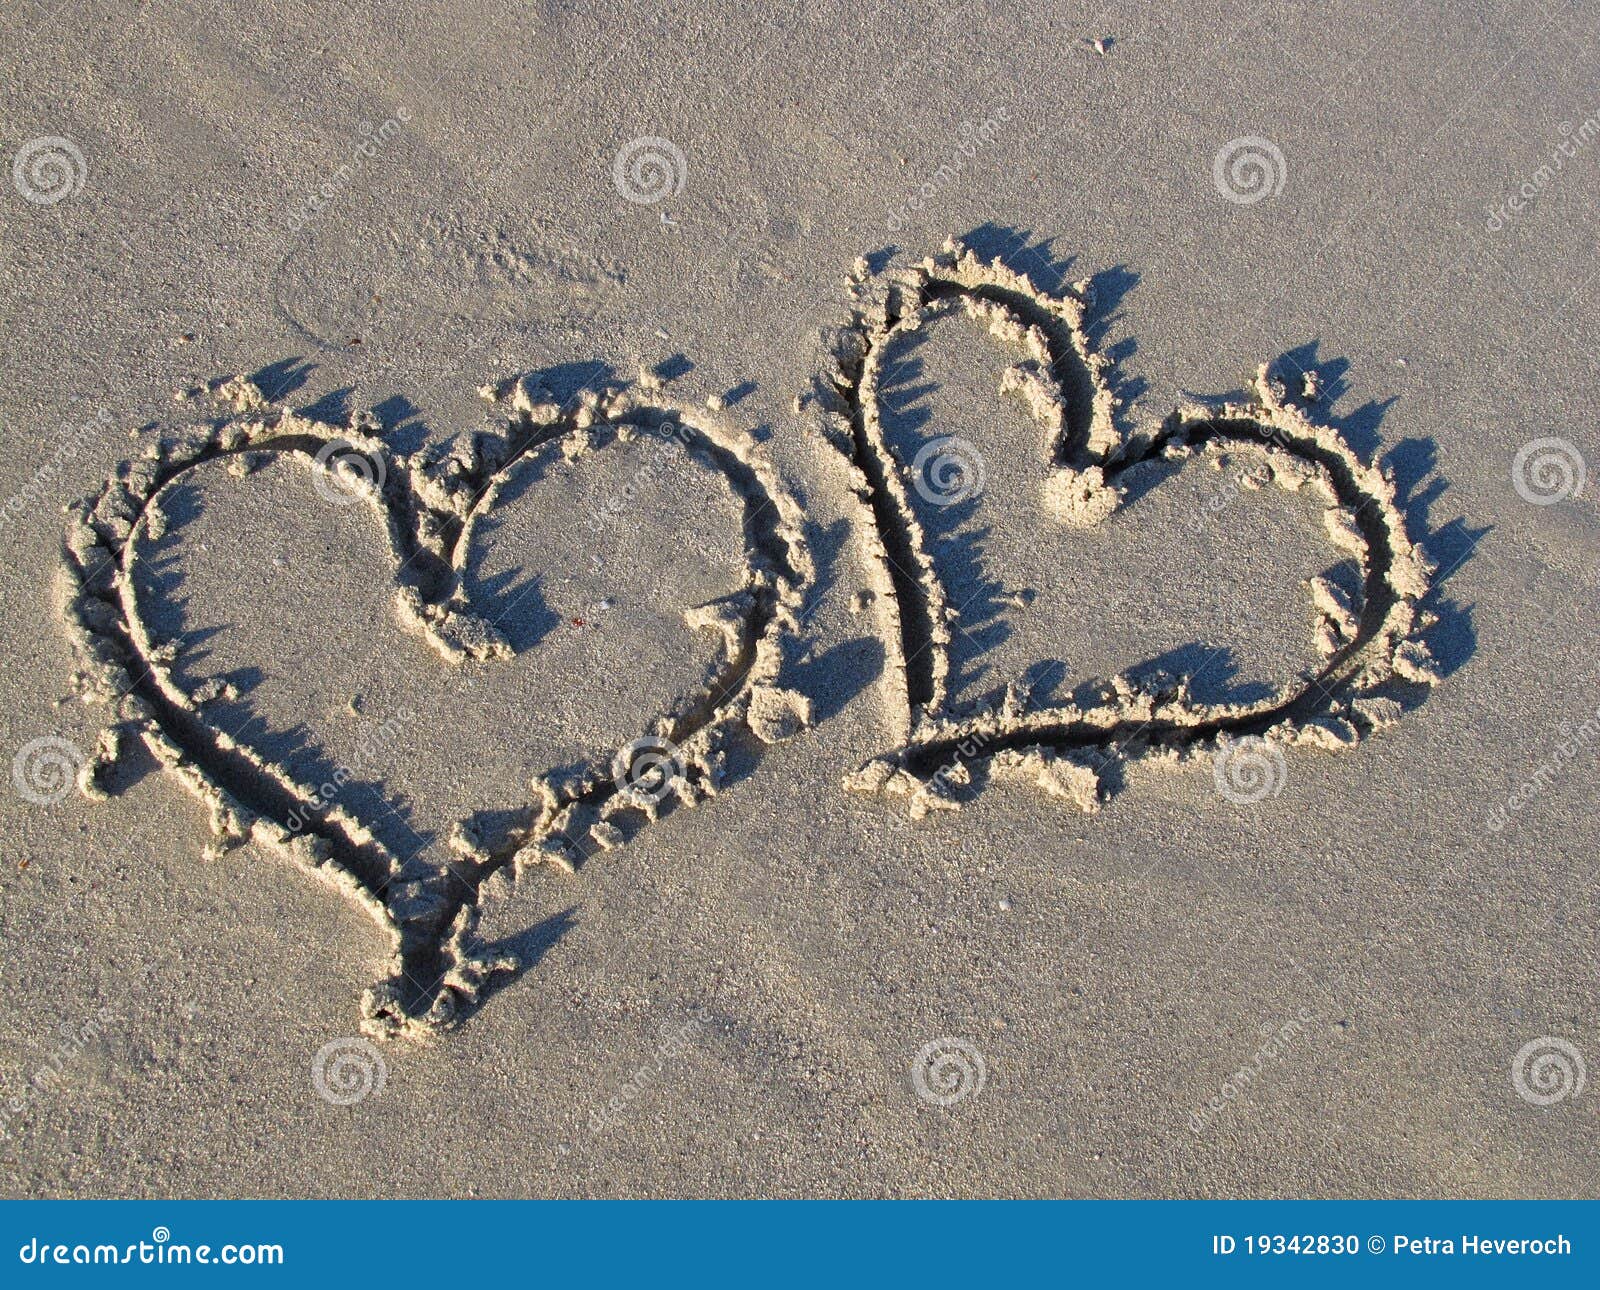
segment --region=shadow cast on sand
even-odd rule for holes
[[[1147,387],[1122,369],[1138,348],[1129,340],[1112,339],[1123,302],[1140,275],[1120,265],[1085,282],[1072,282],[1073,261],[1054,257],[1049,243],[1022,229],[987,222],[957,241],[981,263],[997,263],[1045,293],[1060,294],[1070,287],[1087,305],[1081,329],[1090,351],[1109,361],[1094,379],[1069,348],[1053,344],[1049,373],[1059,384],[1069,443],[1090,424],[1088,400],[1096,379],[1118,399],[1112,419],[1123,441],[1104,458],[1106,477],[1121,486],[1123,508],[1133,509],[1188,459],[1182,451],[1164,461],[1161,451],[1174,431],[1225,440],[1251,426],[1284,453],[1333,472],[1350,520],[1377,549],[1364,577],[1355,557],[1343,556],[1317,575],[1323,584],[1358,598],[1362,624],[1373,624],[1399,601],[1387,580],[1390,556],[1379,535],[1386,522],[1423,556],[1424,593],[1406,596],[1415,607],[1410,634],[1440,676],[1464,667],[1476,648],[1470,608],[1449,599],[1444,586],[1483,534],[1457,519],[1440,525],[1430,513],[1449,486],[1437,473],[1437,444],[1422,436],[1384,448],[1380,430],[1394,399],[1350,403],[1349,361],[1322,356],[1315,338],[1285,350],[1265,368],[1276,399],[1315,426],[1336,430],[1345,458],[1319,448],[1308,433],[1277,442],[1278,427],[1246,411],[1235,421],[1205,418],[1204,407],[1264,407],[1254,392],[1229,391],[1190,399],[1200,410],[1163,422],[1130,420],[1125,410]],[[940,388],[917,351],[929,338],[926,326],[891,327],[876,313],[870,326],[885,337],[871,389],[893,464],[862,464],[872,450],[858,433],[853,458],[866,472],[898,470],[926,552],[936,566],[942,604],[960,605],[961,635],[978,661],[1011,632],[998,613],[1008,601],[1000,571],[985,569],[985,546],[999,519],[975,523],[982,497],[918,505],[910,451],[945,431],[925,404]],[[1241,679],[1231,649],[1214,641],[1194,640],[1131,664],[1124,676],[1191,677],[1194,698],[1214,707],[1269,704],[1276,688]],[[875,502],[879,535],[904,568],[894,579],[901,608],[902,654],[909,660],[927,651],[932,633],[911,569],[916,559],[884,502]],[[927,285],[883,306],[892,322],[923,302],[971,294],[1011,302],[1024,321],[1051,330],[1051,315],[1027,305],[1026,288],[1014,291],[1003,276],[978,287],[960,286],[931,268]],[[1300,695],[1279,714],[1311,717],[1345,651],[1334,649],[1332,665],[1298,672]],[[823,394],[836,390],[854,417],[861,417],[861,359],[847,356]],[[945,755],[965,760],[961,741],[945,735],[944,742],[905,748],[918,776]],[[1034,698],[1059,688],[1068,671],[1064,660],[1046,657],[1027,670]],[[1390,481],[1386,502],[1359,486],[1356,474],[1376,462]],[[1429,685],[1406,682],[1399,697],[1401,711],[1425,701]],[[982,673],[963,672],[964,659],[947,649],[951,688]],[[913,712],[928,698],[928,677],[908,676]],[[1010,690],[997,688],[976,696],[976,711],[992,710]],[[1089,755],[1096,741],[1086,735],[1080,747],[1062,732],[1063,746]],[[1075,702],[1093,704],[1078,690]]]
[[[489,943],[484,949],[488,955],[517,965],[497,973],[485,984],[476,1001],[462,1004],[456,1020],[464,1022],[481,1010],[493,996],[515,984],[537,967],[562,938],[576,926],[577,907],[573,906],[547,917],[515,934]]]
[[[1457,606],[1442,589],[1485,532],[1457,518],[1435,527],[1430,513],[1449,490],[1437,470],[1437,444],[1417,437],[1390,447],[1383,459],[1395,476],[1404,523],[1438,567],[1427,594],[1427,634],[1446,673],[1467,665],[1477,645],[1469,607]],[[879,678],[885,665],[886,646],[876,634],[861,635],[818,650],[803,630],[783,641],[779,680],[811,698],[817,720],[828,721]],[[977,658],[1008,638],[1011,629],[1001,616],[1005,591],[1001,577],[985,571],[984,546],[993,528],[972,525],[976,499],[928,517],[945,575],[963,586]],[[1367,459],[1381,449],[1380,428],[1394,401],[1370,401],[1347,408],[1349,363],[1320,357],[1315,339],[1283,352],[1272,366],[1279,377],[1304,383],[1308,403]],[[1094,276],[1083,293],[1091,304],[1085,326],[1094,346],[1111,361],[1103,376],[1125,407],[1142,395],[1146,384],[1123,370],[1139,350],[1131,337],[1114,338],[1124,302],[1140,279],[1134,269],[1117,265]],[[364,813],[392,820],[387,840],[420,841],[404,802],[392,800],[381,780],[354,778],[318,748],[309,729],[267,731],[275,755],[293,764],[298,781],[317,783],[340,776],[341,791],[356,791],[366,799]],[[975,229],[964,240],[973,250],[1025,273],[1044,290],[1061,291],[1069,281],[1073,261],[1053,257],[1049,244],[1023,230],[990,223]],[[1137,662],[1130,671],[1205,673],[1213,694],[1248,698],[1252,682],[1240,682],[1231,652],[1213,642],[1195,640]],[[520,605],[510,644],[519,652],[536,646],[553,623],[535,571],[510,571],[485,582],[479,593]],[[885,385],[884,394],[899,433],[917,435],[930,429],[930,414],[918,405],[939,389],[913,351]],[[396,395],[372,409],[397,450],[443,462],[460,436],[436,440],[416,406]],[[575,923],[571,907],[487,947],[487,953],[515,955],[520,965],[485,991],[483,998],[531,970]],[[854,527],[846,520],[824,529],[807,520],[803,528],[816,565],[811,604],[837,582]],[[566,363],[528,374],[570,408],[584,392],[614,381],[605,363]],[[261,369],[254,378],[270,398],[279,399],[305,386],[313,369],[301,356],[291,356]],[[155,594],[181,617],[185,609],[181,567],[168,549],[145,568]],[[755,773],[766,746],[746,732],[729,736],[724,782],[733,788]],[[226,717],[245,728],[262,721],[249,699],[263,681],[259,671],[236,672]],[[322,395],[304,411],[329,422],[348,422],[354,390],[344,387]],[[515,831],[526,812],[484,810],[468,821],[489,841]],[[1061,659],[1043,658],[1031,665],[1029,678],[1048,691],[1065,684],[1068,668]],[[200,510],[199,497],[177,497],[170,520],[179,528]],[[1130,506],[1159,484],[1166,466],[1153,462],[1150,479],[1128,489]],[[1081,401],[1088,381],[1063,371],[1063,396]],[[693,362],[679,353],[659,367],[666,378],[692,370]],[[575,838],[569,841],[574,866],[588,860],[594,849]],[[727,402],[737,403],[756,387],[748,382],[734,387]],[[424,576],[437,579],[454,576],[438,561]],[[1107,785],[1115,793],[1122,777],[1113,765]],[[869,263],[883,265],[887,253],[869,255]]]
[[[204,511],[205,496],[192,479],[173,479],[162,501],[167,531],[138,562],[137,575],[166,631],[188,642],[177,672],[186,693],[226,680],[231,684],[172,735],[197,747],[208,729],[225,733],[320,802],[302,824],[295,794],[260,784],[222,750],[207,764],[216,781],[294,836],[304,830],[325,841],[340,830],[320,818],[335,801],[342,816],[356,819],[396,864],[385,879],[377,853],[366,869],[370,894],[385,905],[414,899],[405,890],[425,878],[420,854],[444,839],[419,827],[411,804],[397,796],[385,775],[341,764],[307,723],[274,724],[261,700],[269,677],[261,668],[234,669],[227,678],[207,676],[208,642],[232,623],[184,632],[189,603],[181,546]],[[541,592],[541,572],[517,567],[474,580],[473,571],[437,554],[417,561],[410,575],[433,601],[467,588],[477,610],[504,604],[502,634],[515,655],[535,649],[555,620]],[[883,651],[875,635],[817,654],[804,626],[779,634],[780,667],[774,683],[818,696],[814,712],[826,719],[844,706],[881,672]],[[471,854],[445,861],[437,878],[442,891],[454,882],[473,901],[483,880],[521,845],[536,804],[481,810],[458,822],[472,839]],[[449,467],[457,445],[474,430],[444,440],[433,436],[414,404],[397,397],[376,405],[377,435],[422,471]],[[734,490],[745,499],[742,527],[748,549],[785,568],[790,554],[773,555],[774,525],[782,514],[755,474],[714,437],[704,437],[699,451],[741,482]],[[691,734],[735,697],[754,655],[755,627],[725,664],[710,692],[671,718]],[[524,376],[530,387],[542,386],[561,401],[564,417],[581,407],[587,393],[614,383],[605,364],[565,364]],[[527,972],[571,924],[571,911],[478,951],[487,960],[517,954],[517,975]],[[721,785],[733,789],[754,774],[769,745],[739,722],[722,732]],[[834,584],[851,529],[847,521],[824,527],[801,520],[804,539],[823,583]],[[320,423],[330,435],[367,414],[352,406],[352,390],[338,388],[293,411]],[[389,469],[383,503],[398,529],[417,528],[421,511],[406,469]],[[423,1001],[444,982],[443,958],[425,949],[409,957],[408,986]],[[257,377],[278,394],[306,388],[313,368],[296,356],[261,369]],[[624,844],[651,821],[683,807],[671,797],[651,813],[617,817],[606,845]],[[503,451],[516,459],[562,430],[543,435],[536,423],[512,421]],[[557,836],[573,868],[587,862],[601,846],[596,838]],[[535,487],[559,454],[543,454],[511,484],[512,491]],[[272,441],[258,452],[308,452],[303,436]],[[587,765],[549,768],[556,782],[581,780],[593,772]],[[495,466],[470,486],[487,489]],[[667,365],[677,373],[689,368],[680,355]],[[815,593],[817,584],[804,578],[799,585]]]

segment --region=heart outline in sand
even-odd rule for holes
[[[335,887],[371,915],[391,940],[388,973],[362,996],[362,1025],[370,1034],[427,1036],[460,1023],[494,974],[519,969],[515,956],[484,944],[475,933],[484,902],[508,895],[521,874],[546,863],[568,871],[589,850],[614,847],[673,805],[693,806],[719,791],[731,738],[742,727],[764,745],[790,737],[811,722],[809,701],[776,682],[804,595],[815,575],[799,507],[749,436],[710,412],[669,399],[658,387],[591,389],[564,405],[526,376],[480,390],[505,419],[449,457],[399,453],[383,440],[377,418],[363,412],[342,428],[269,402],[252,382],[236,377],[214,391],[226,408],[213,421],[154,443],[144,457],[121,465],[99,494],[75,508],[66,535],[63,616],[77,656],[82,693],[112,707],[114,715],[79,777],[89,796],[103,796],[102,779],[130,737],[137,738],[211,810],[211,856],[250,839]],[[743,503],[744,580],[737,592],[684,613],[689,626],[718,634],[721,653],[692,702],[647,719],[638,738],[614,755],[534,779],[530,799],[492,847],[461,823],[451,833],[451,865],[402,864],[361,819],[206,721],[207,695],[185,690],[172,675],[177,645],[153,639],[140,610],[136,571],[141,540],[165,530],[162,496],[199,466],[225,458],[245,469],[263,457],[289,454],[316,473],[319,490],[339,501],[365,500],[382,517],[394,559],[397,616],[452,663],[510,658],[506,639],[473,612],[460,582],[476,523],[491,512],[505,489],[547,453],[573,456],[651,435],[715,473]]]
[[[957,808],[976,771],[994,779],[1027,781],[1092,813],[1108,796],[1103,772],[1109,761],[1177,764],[1212,757],[1219,788],[1249,799],[1287,746],[1305,744],[1338,750],[1397,720],[1412,697],[1441,678],[1420,633],[1430,616],[1416,604],[1429,588],[1430,563],[1408,535],[1391,470],[1365,461],[1334,428],[1315,423],[1259,368],[1253,383],[1254,402],[1179,406],[1160,424],[1122,432],[1108,358],[1095,350],[1085,329],[1091,283],[1052,295],[999,259],[988,262],[954,238],[939,253],[906,270],[878,273],[859,260],[849,279],[850,315],[829,337],[824,372],[814,385],[828,438],[853,466],[855,492],[872,518],[874,560],[898,708],[893,745],[844,779],[846,789],[904,796],[914,817]],[[960,309],[1024,355],[1003,377],[999,394],[1017,394],[1045,433],[1040,514],[1070,528],[1105,524],[1120,508],[1123,473],[1147,462],[1223,450],[1257,454],[1271,481],[1294,491],[1307,486],[1323,496],[1328,534],[1360,567],[1364,591],[1357,597],[1321,577],[1310,584],[1321,669],[1255,702],[1198,704],[1184,678],[1119,676],[1103,687],[1101,702],[1033,705],[1025,688],[1013,684],[995,701],[958,710],[949,700],[951,602],[908,496],[915,471],[946,467],[955,477],[931,483],[947,491],[970,463],[901,459],[885,435],[877,392],[886,353],[896,339]]]

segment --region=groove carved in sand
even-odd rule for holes
[[[814,571],[798,506],[747,435],[713,413],[672,401],[659,388],[590,390],[566,406],[523,377],[483,389],[501,422],[442,460],[392,450],[370,413],[337,427],[269,402],[255,385],[238,377],[215,391],[226,405],[209,424],[165,435],[141,457],[122,464],[97,496],[73,510],[66,537],[61,612],[78,659],[77,683],[85,698],[110,706],[112,718],[79,780],[85,794],[100,797],[105,773],[131,738],[138,738],[210,811],[211,857],[248,840],[265,847],[338,890],[372,917],[389,939],[386,973],[362,998],[363,1028],[377,1035],[425,1036],[456,1025],[495,973],[519,969],[515,956],[487,947],[475,933],[481,908],[538,865],[570,870],[576,858],[618,845],[673,805],[692,806],[714,795],[724,782],[731,743],[744,728],[766,744],[794,735],[812,720],[807,699],[777,684],[785,642]],[[452,832],[450,864],[400,860],[360,818],[207,721],[206,704],[223,692],[215,681],[187,691],[174,676],[181,643],[157,640],[145,624],[135,574],[143,543],[165,532],[164,494],[197,467],[222,458],[241,477],[267,455],[285,455],[371,506],[383,522],[395,564],[397,617],[451,663],[504,659],[512,653],[503,635],[473,611],[460,582],[475,523],[493,508],[507,484],[551,453],[571,459],[646,435],[674,441],[691,460],[720,478],[744,508],[743,584],[731,595],[685,612],[687,624],[720,637],[719,653],[689,699],[645,722],[640,735],[676,746],[677,772],[662,794],[628,792],[609,753],[572,772],[535,777],[503,835],[488,843],[459,823]]]
[[[1408,704],[1441,676],[1420,635],[1432,619],[1417,603],[1428,589],[1429,563],[1408,535],[1390,469],[1363,460],[1334,428],[1315,423],[1259,368],[1251,402],[1179,406],[1161,423],[1122,433],[1107,357],[1093,350],[1084,326],[1090,283],[1053,296],[999,261],[986,262],[956,241],[911,269],[876,276],[859,260],[849,282],[850,318],[829,337],[828,369],[818,387],[828,436],[853,464],[855,487],[876,526],[872,549],[898,714],[893,747],[845,778],[846,789],[903,795],[914,817],[956,808],[975,771],[994,779],[1028,781],[1086,811],[1098,810],[1107,793],[1102,770],[1111,759],[1175,765],[1221,752],[1233,741],[1252,735],[1277,744],[1343,749],[1398,719]],[[1321,577],[1308,586],[1320,667],[1257,702],[1197,703],[1186,677],[1120,675],[1101,688],[1099,702],[1039,706],[1015,683],[993,702],[957,709],[950,700],[952,606],[909,495],[911,464],[900,459],[885,434],[879,391],[886,354],[897,339],[960,311],[1018,352],[997,393],[1017,396],[1043,431],[1039,501],[1042,521],[1077,528],[1116,522],[1126,470],[1152,460],[1180,461],[1199,454],[1248,453],[1259,459],[1258,480],[1320,497],[1328,536],[1359,565],[1363,590],[1355,597]]]

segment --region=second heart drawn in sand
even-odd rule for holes
[[[810,723],[808,700],[777,683],[803,594],[815,576],[799,508],[749,437],[718,412],[676,403],[658,388],[588,390],[564,405],[527,377],[483,389],[500,420],[491,432],[466,437],[452,454],[401,452],[386,442],[376,417],[362,412],[340,427],[269,402],[254,383],[238,378],[216,388],[224,410],[208,423],[163,435],[75,512],[68,529],[64,616],[79,659],[78,683],[87,698],[110,704],[116,717],[80,774],[80,786],[93,797],[129,738],[141,740],[210,810],[213,855],[246,841],[256,842],[337,888],[368,912],[390,938],[393,954],[385,975],[363,998],[363,1025],[370,1033],[426,1035],[458,1023],[493,974],[518,970],[516,956],[477,937],[479,910],[536,865],[569,869],[594,849],[612,849],[673,805],[692,806],[719,791],[741,729],[759,746],[790,737]],[[365,501],[383,522],[392,559],[396,617],[452,665],[487,666],[513,656],[511,643],[468,599],[463,574],[476,529],[508,491],[537,483],[552,464],[633,443],[721,480],[742,512],[742,583],[730,594],[684,611],[688,627],[711,633],[717,651],[702,680],[664,710],[642,719],[632,743],[534,778],[490,838],[463,820],[452,829],[449,862],[400,857],[357,812],[226,731],[209,711],[229,687],[215,680],[186,686],[175,667],[184,642],[156,638],[136,572],[170,523],[163,505],[201,466],[221,461],[243,477],[265,461],[287,458],[311,471],[318,491],[340,502]]]
[[[1106,356],[1095,351],[1085,329],[1090,283],[1053,295],[999,260],[988,262],[956,241],[907,271],[877,274],[862,260],[850,278],[851,316],[829,339],[829,368],[816,387],[830,438],[855,467],[857,492],[870,511],[898,711],[894,747],[845,778],[846,788],[903,796],[913,816],[954,809],[984,779],[1024,780],[1089,812],[1099,809],[1112,763],[1212,761],[1219,789],[1240,800],[1281,786],[1282,749],[1300,744],[1340,750],[1393,721],[1441,675],[1420,635],[1430,617],[1417,603],[1429,588],[1429,562],[1407,534],[1390,469],[1364,461],[1335,428],[1314,423],[1261,368],[1253,384],[1254,402],[1180,406],[1161,423],[1123,433]],[[1068,702],[1038,703],[1026,684],[1014,683],[992,699],[960,707],[951,699],[952,642],[957,610],[912,496],[944,506],[981,490],[982,455],[960,438],[934,437],[908,461],[886,432],[883,391],[894,345],[947,317],[963,313],[1016,352],[996,394],[1017,395],[1042,431],[1038,476],[1038,513],[1045,526],[1075,531],[1115,523],[1134,471],[1145,464],[1242,455],[1254,460],[1249,486],[1273,485],[1320,498],[1327,535],[1359,568],[1359,589],[1319,576],[1308,581],[1318,666],[1254,700],[1200,702],[1183,675],[1126,673]]]

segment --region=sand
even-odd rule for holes
[[[1591,482],[1592,232],[1600,163],[1595,21],[1580,10],[1356,4],[1314,14],[1299,6],[786,12],[755,28],[734,11],[535,13],[494,4],[410,14],[48,10],[5,16],[0,513],[5,527],[0,824],[0,1185],[6,1195],[1593,1196],[1593,1062],[1600,1057],[1592,849],[1600,674],[1592,656],[1600,529]]]

